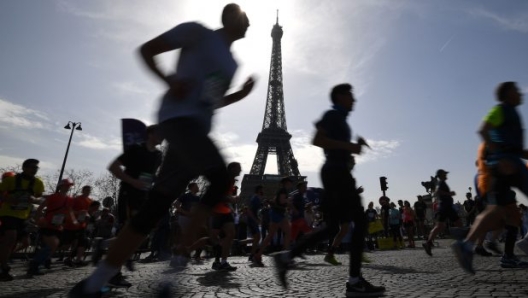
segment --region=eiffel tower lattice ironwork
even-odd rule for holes
[[[262,130],[258,135],[257,139],[258,147],[249,175],[244,175],[241,196],[248,198],[253,192],[254,186],[261,184],[265,186],[266,194],[272,195],[277,188],[278,182],[282,177],[290,177],[295,182],[300,181],[304,181],[306,177],[302,176],[299,171],[297,161],[294,156],[290,142],[292,136],[287,131],[284,103],[281,44],[281,39],[283,35],[282,26],[279,25],[277,16],[277,21],[272,30],[271,35],[273,42],[268,86],[267,93],[267,99]],[[277,163],[278,175],[265,175],[264,172],[269,154],[276,154],[277,158]]]

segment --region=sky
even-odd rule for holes
[[[320,187],[319,170],[324,161],[322,150],[311,145],[315,123],[330,106],[329,92],[333,85],[347,82],[353,85],[357,101],[355,109],[348,118],[354,138],[365,137],[373,149],[358,157],[354,173],[359,185],[364,187],[364,202],[377,201],[381,194],[378,177],[386,175],[389,188],[387,194],[391,199],[415,201],[416,195],[426,193],[420,182],[429,180],[439,168],[449,171],[448,184],[457,194],[454,200],[463,201],[468,188],[473,186],[475,152],[480,141],[476,132],[484,116],[495,104],[494,89],[502,81],[516,81],[524,92],[528,92],[528,1],[484,1],[298,0],[236,1],[247,13],[251,24],[244,39],[235,42],[231,50],[239,64],[230,92],[237,91],[248,76],[257,77],[257,83],[252,93],[242,101],[217,111],[212,135],[227,162],[240,161],[245,175],[249,172],[257,149],[256,137],[262,128],[266,98],[272,42],[270,34],[279,9],[279,24],[283,26],[282,51],[283,86],[288,131],[292,136],[291,143],[301,174],[308,177],[309,186]],[[213,0],[164,0],[64,1],[4,0],[0,5],[0,167],[14,166],[31,157],[41,160],[41,174],[54,173],[61,167],[70,132],[63,128],[69,121],[82,123],[82,131],[74,131],[66,168],[91,170],[96,176],[105,172],[108,164],[122,152],[120,118],[137,118],[148,124],[154,123],[164,86],[149,73],[138,58],[137,49],[143,43],[183,22],[197,21],[212,29],[221,27],[220,16],[223,6],[231,1]],[[176,51],[159,56],[159,63],[166,72],[173,71],[178,55]],[[270,155],[266,169],[266,174],[277,174],[276,159]],[[528,108],[525,104],[519,108],[521,115],[528,116]],[[528,203],[525,197],[520,197],[520,203]]]

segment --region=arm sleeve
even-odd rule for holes
[[[491,111],[483,118],[484,122],[488,123],[495,127],[500,126],[503,122],[503,112],[501,106],[498,105],[491,109]]]

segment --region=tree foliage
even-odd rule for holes
[[[98,177],[94,182],[93,187],[93,192],[96,196],[102,200],[107,197],[117,198],[119,190],[120,180],[108,172],[106,172]]]

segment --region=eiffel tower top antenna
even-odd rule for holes
[[[278,26],[279,20],[279,10],[277,9],[276,23]]]

